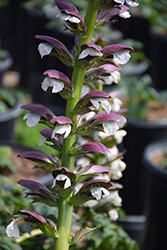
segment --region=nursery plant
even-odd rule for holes
[[[54,240],[53,250],[66,250],[80,240],[84,241],[86,234],[96,232],[96,228],[103,223],[96,224],[94,219],[82,217],[87,207],[93,210],[110,218],[111,222],[118,218],[118,210],[121,206],[122,201],[118,193],[122,186],[117,182],[126,166],[123,160],[123,152],[119,152],[117,144],[121,143],[126,133],[123,129],[126,122],[125,117],[121,115],[121,102],[118,98],[118,92],[108,93],[103,92],[103,85],[108,85],[119,82],[121,66],[128,62],[133,48],[127,45],[119,44],[113,44],[102,47],[92,41],[94,29],[105,25],[118,16],[125,18],[130,16],[126,3],[134,7],[139,4],[134,0],[116,0],[112,1],[88,0],[84,19],[73,4],[65,0],[54,0],[56,7],[49,9],[58,18],[64,22],[67,29],[71,30],[75,36],[75,48],[70,52],[58,39],[44,35],[35,35],[40,41],[38,48],[41,58],[45,56],[55,56],[66,65],[74,68],[71,79],[61,72],[54,69],[47,69],[44,73],[45,78],[41,84],[42,89],[46,91],[51,87],[53,94],[58,93],[67,100],[66,109],[66,116],[58,116],[46,107],[40,104],[23,104],[22,109],[29,111],[24,117],[29,127],[34,127],[41,123],[47,126],[39,133],[43,136],[38,145],[45,143],[59,152],[59,158],[53,154],[49,157],[43,153],[30,151],[20,154],[19,157],[40,163],[40,167],[53,175],[53,184],[51,188],[30,180],[21,180],[17,183],[28,189],[23,193],[27,198],[31,198],[33,202],[42,202],[55,209],[55,214],[58,212],[56,221],[47,218],[36,211],[24,208],[11,218],[6,229],[7,235],[15,238],[20,237],[19,225],[26,224],[39,229],[39,234],[43,233]],[[131,249],[137,249],[136,243],[128,244],[116,247],[114,240],[106,245],[102,242],[98,245],[107,249],[121,249],[125,247]],[[21,239],[26,239],[26,235],[22,234]],[[114,231],[114,225],[108,232]],[[126,240],[126,236],[122,234],[122,239]],[[107,237],[114,239],[111,234]],[[105,231],[103,227],[103,232],[106,238]]]
[[[151,78],[148,74],[144,74],[139,80],[136,76],[122,77],[122,78],[119,85],[119,90],[121,91],[122,95],[122,100],[124,104],[124,107],[126,107],[127,111],[126,115],[127,117],[139,120],[154,120],[159,119],[166,118],[165,111],[167,107],[167,91],[165,90],[160,90],[162,91],[157,90],[151,86],[152,82]],[[165,116],[160,116],[161,112],[159,111],[163,111],[164,108],[164,112],[163,112]],[[153,110],[154,112],[153,116],[149,113],[152,112],[153,114]],[[124,83],[126,80],[126,86]]]

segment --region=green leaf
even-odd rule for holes
[[[78,230],[74,236],[72,236],[70,244],[71,244],[71,245],[75,243],[85,235],[96,229],[96,227],[92,228],[86,227],[81,228],[80,230]]]

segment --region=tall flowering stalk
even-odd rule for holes
[[[22,108],[29,111],[23,119],[27,119],[27,125],[31,127],[36,126],[40,123],[46,124],[48,128],[41,131],[42,138],[39,145],[46,143],[62,154],[61,160],[53,155],[49,157],[44,154],[31,151],[21,154],[20,157],[35,161],[40,164],[39,166],[53,175],[54,180],[51,190],[44,186],[34,181],[26,180],[20,180],[18,183],[22,186],[29,189],[23,194],[32,198],[34,202],[42,202],[50,206],[58,206],[58,218],[57,225],[34,211],[28,210],[21,210],[17,216],[13,216],[7,228],[7,236],[20,237],[18,225],[30,222],[33,227],[37,227],[48,236],[54,238],[54,250],[68,250],[70,245],[74,244],[84,235],[93,230],[93,228],[83,227],[77,230],[75,234],[71,235],[73,211],[82,205],[87,206],[95,206],[103,200],[110,204],[108,211],[109,216],[113,220],[117,219],[117,210],[121,205],[121,199],[118,194],[119,184],[110,181],[118,180],[122,175],[122,171],[126,168],[125,164],[122,160],[123,154],[118,152],[116,144],[121,143],[126,133],[122,128],[125,124],[126,120],[121,114],[121,102],[118,98],[119,93],[115,92],[108,94],[103,91],[103,84],[108,85],[119,82],[121,66],[129,61],[130,56],[129,52],[134,50],[131,47],[120,44],[113,44],[103,48],[92,42],[92,38],[94,29],[104,25],[119,15],[126,19],[130,16],[126,3],[132,6],[137,6],[136,0],[112,0],[108,1],[96,0],[89,0],[85,17],[85,19],[81,16],[75,6],[65,0],[54,0],[55,7],[49,11],[54,12],[56,17],[65,22],[67,28],[71,30],[76,37],[76,43],[77,51],[76,55],[72,55],[64,45],[56,39],[48,36],[37,35],[36,38],[42,41],[38,47],[41,57],[48,55],[55,56],[66,65],[73,67],[73,72],[71,80],[61,72],[54,69],[45,70],[44,74],[45,78],[41,86],[44,91],[51,87],[53,93],[58,93],[67,100],[66,111],[66,116],[57,116],[50,110],[42,105],[32,104],[22,106]]]

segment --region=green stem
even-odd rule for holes
[[[73,206],[70,205],[67,199],[60,198],[58,204],[59,210],[57,227],[58,231],[58,237],[55,241],[54,246],[54,250],[69,250],[69,244],[70,236],[72,221]],[[70,99],[68,99],[66,107],[66,116],[70,118],[74,123],[74,132],[77,125],[77,116],[72,112],[77,102],[79,101],[83,84],[84,83],[85,69],[81,68],[79,64],[76,61],[74,68],[72,78],[72,82],[75,90],[74,97]],[[87,35],[85,38],[81,39],[79,43],[77,57],[80,53],[80,49],[83,43],[91,42],[92,34],[93,36],[94,27],[98,11],[95,7],[96,0],[90,0],[88,4],[87,10],[85,18],[85,22],[87,26]],[[71,146],[75,143],[76,139],[76,133],[69,138],[64,139],[63,145],[62,156],[62,166],[66,167],[72,170],[74,170],[75,157],[70,155],[70,150]]]

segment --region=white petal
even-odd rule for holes
[[[52,46],[47,43],[40,43],[38,47],[39,52],[41,56],[42,59],[44,57],[42,56],[49,55],[50,54],[52,50]]]
[[[80,98],[81,98],[85,95],[90,92],[90,87],[86,85],[83,85],[81,94]]]
[[[41,88],[45,91],[47,91],[48,87],[51,87],[52,86],[50,81],[48,80],[51,78],[46,77],[42,83],[41,84]]]
[[[110,209],[112,210],[108,211],[109,216],[112,221],[116,221],[117,220],[119,216],[118,217],[117,209]]]
[[[37,126],[40,120],[40,115],[29,112],[29,113],[26,114],[23,118],[24,120],[27,119],[27,122],[26,123],[28,127],[33,127]]]
[[[118,98],[116,97],[112,99],[111,108],[112,108],[112,112],[118,112],[120,110],[122,103],[122,101]]]
[[[106,156],[107,160],[110,161],[114,160],[118,155],[119,151],[117,147],[115,145],[111,148],[108,148],[109,151],[111,151],[107,153]]]
[[[9,225],[8,225],[6,229],[6,233],[8,237],[20,237],[20,233],[18,227],[17,220],[20,220],[18,219],[11,221]]]
[[[52,133],[52,138],[54,138],[55,134],[59,134],[64,135],[64,138],[68,137],[69,133],[70,135],[71,129],[71,125],[69,124],[65,124],[63,125],[56,125]]]
[[[115,0],[113,1],[122,5],[124,4],[125,0]]]
[[[99,104],[100,102],[104,110],[108,113],[110,113],[111,109],[111,105],[109,104],[108,100],[107,100],[104,98],[94,98],[90,99],[91,102],[96,109],[99,109]]]
[[[128,62],[130,58],[131,57],[129,53],[130,53],[130,51],[124,50],[120,51],[118,51],[113,53],[115,63],[120,64],[124,64]]]
[[[71,181],[69,177],[63,174],[59,174],[58,176],[57,174],[56,181],[58,180],[59,181],[65,181],[64,188],[65,189],[71,186]]]
[[[98,200],[102,198],[101,197],[105,198],[106,197],[111,193],[106,189],[102,187],[95,187],[90,190],[90,191],[93,197],[94,197]]]
[[[68,21],[70,17],[70,16],[65,14],[59,13],[56,17],[63,21]]]
[[[129,12],[127,11],[124,12],[119,15],[119,16],[125,19],[132,17],[131,16]]]
[[[88,56],[88,55],[93,56],[100,56],[100,58],[103,54],[99,51],[96,50],[92,48],[87,48],[80,53],[82,54],[80,54],[78,59],[82,59]]]
[[[98,202],[97,200],[91,200],[86,202],[82,205],[84,206],[87,207],[91,207],[90,208],[95,206],[99,203]]]
[[[118,122],[112,122],[114,121],[110,122],[103,122],[102,125],[105,133],[109,136],[116,134],[115,133],[119,128],[118,124],[116,123]]]
[[[86,157],[80,157],[80,158],[76,160],[77,165],[80,165],[82,167],[86,166],[90,164],[90,159]]]
[[[128,4],[133,7],[136,7],[140,4],[136,2],[131,0],[126,0],[127,4]]]
[[[80,19],[74,16],[73,16],[69,18],[69,21],[73,23],[80,23],[82,21]]]
[[[59,80],[53,80],[52,78],[52,87],[53,85],[52,93],[57,93],[63,90],[64,86],[64,82]]]
[[[122,198],[119,196],[118,191],[118,190],[114,191],[111,191],[110,194],[106,199],[106,203],[109,202],[113,204],[115,206],[121,206],[122,202]]]
[[[118,144],[122,143],[124,135],[125,137],[127,133],[125,130],[119,130],[115,132],[117,133],[114,134],[114,137],[117,143]]]
[[[46,142],[47,138],[43,137],[42,140],[41,138],[38,145],[41,146]]]

